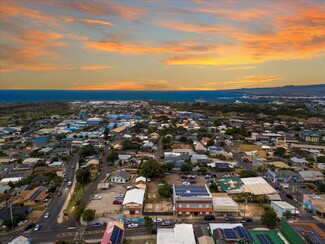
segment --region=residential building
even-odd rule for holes
[[[305,194],[307,195],[303,195],[303,206],[308,209],[313,213],[318,215],[321,217],[325,217],[325,194],[319,195],[311,195]]]
[[[325,141],[325,132],[321,131],[303,130],[304,131],[300,131],[299,136],[302,139],[307,142],[316,143],[318,143],[322,141]]]
[[[127,172],[122,170],[119,170],[115,172],[110,175],[110,179],[112,183],[126,183],[130,178],[131,180],[131,174]]]
[[[211,214],[213,211],[213,198],[207,186],[173,186],[173,195],[174,211],[176,214],[183,215],[189,214],[194,215]]]
[[[42,186],[35,187],[35,188],[31,190],[24,190],[24,191],[20,193],[19,197],[12,203],[14,204],[19,204],[25,206],[33,206],[41,204],[43,200],[47,197],[46,188]]]
[[[311,181],[324,180],[324,176],[320,171],[308,170],[306,171],[300,171],[299,173],[301,177],[302,177],[304,181]]]

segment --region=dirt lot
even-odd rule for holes
[[[96,211],[96,216],[99,217],[106,217],[110,215],[116,215],[120,214],[121,210],[121,205],[114,205],[111,203],[115,200],[115,196],[118,194],[122,194],[124,195],[126,191],[126,186],[120,185],[110,185],[109,189],[107,190],[99,190],[94,193],[94,195],[99,195],[103,198],[100,200],[91,200],[87,207],[88,208],[97,210]]]
[[[149,184],[148,182],[147,196],[146,203],[144,208],[144,212],[172,212],[172,199],[168,200],[160,197],[158,193],[158,187],[157,182],[150,182]]]
[[[261,215],[264,213],[264,209],[260,206],[258,204],[252,203],[248,203],[246,209],[246,211],[245,216],[248,217],[255,219],[260,219]],[[243,217],[245,205],[245,203],[239,203],[239,208],[241,212],[242,217]]]
[[[171,175],[166,175],[166,177],[165,178],[168,183],[169,184],[173,185],[173,184],[177,186],[182,186],[182,182],[183,182],[179,174],[169,174]],[[191,185],[198,185],[202,186],[206,184],[205,177],[202,175],[196,175],[196,183],[191,183]]]

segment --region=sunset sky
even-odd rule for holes
[[[132,0],[128,1],[88,0],[0,0],[0,89],[65,89],[88,90],[216,90],[255,87],[267,87],[288,85],[325,84],[325,0],[290,0],[286,1],[220,0],[216,1],[200,0]]]

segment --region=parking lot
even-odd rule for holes
[[[101,200],[96,200],[92,199],[88,205],[87,208],[94,209],[96,210],[96,217],[107,217],[113,215],[119,215],[121,211],[121,205],[114,205],[112,204],[115,199],[115,196],[119,194],[125,195],[126,190],[125,186],[121,185],[110,185],[109,189],[107,190],[99,190],[94,193],[94,195],[98,195],[101,196]]]

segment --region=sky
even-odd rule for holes
[[[325,0],[264,0],[129,0],[112,1],[106,0],[0,0],[0,89],[114,90],[218,90],[257,87],[268,87],[292,85],[325,84]]]

